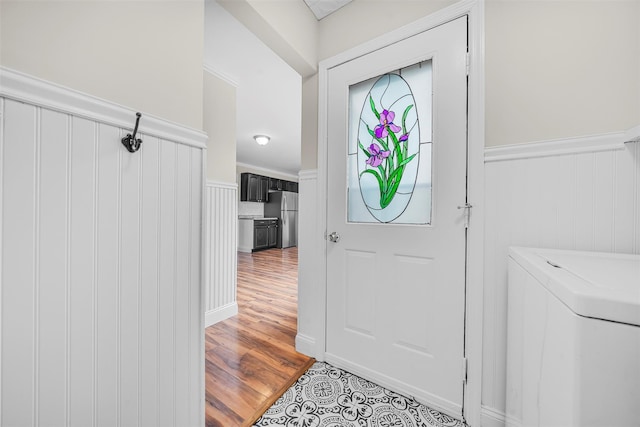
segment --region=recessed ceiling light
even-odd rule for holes
[[[260,145],[265,145],[269,143],[270,139],[270,137],[265,135],[255,135],[254,138],[256,142]]]

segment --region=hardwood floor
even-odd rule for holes
[[[217,427],[251,426],[299,377],[314,363],[313,359],[296,352],[294,342],[297,326],[297,248],[267,250],[250,254],[238,253],[238,315],[207,328],[205,334],[206,426]]]

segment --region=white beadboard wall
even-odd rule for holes
[[[624,133],[565,140],[487,149],[485,157],[486,202],[485,219],[484,304],[482,419],[482,426],[504,426],[505,396],[507,281],[507,258],[509,245],[640,254],[640,142],[623,144]]]
[[[206,297],[205,328],[236,314],[238,310],[236,297],[237,291],[237,230],[238,216],[237,209],[238,203],[237,184],[230,184],[208,181],[206,187],[206,224],[205,247],[205,275]]]
[[[325,300],[324,285],[318,281],[322,275],[318,268],[317,260],[322,254],[322,248],[318,247],[323,241],[318,242],[316,235],[324,233],[318,229],[317,188],[317,169],[299,171],[299,227],[298,244],[299,248],[298,307],[297,333],[295,341],[297,351],[324,361],[324,347],[318,349],[318,345],[325,345],[316,339],[316,337],[324,336],[324,323],[317,320],[323,318],[322,313],[318,312],[324,307],[316,302]]]
[[[200,426],[204,425],[202,262],[202,200],[204,189],[205,135],[143,114],[140,124],[142,148],[132,155],[119,142],[133,128],[135,112],[7,69],[0,69],[0,225],[1,330],[0,349],[0,425],[5,426]]]

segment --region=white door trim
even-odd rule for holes
[[[322,318],[317,320],[320,326],[320,333],[316,341],[317,358],[323,359],[326,346],[326,242],[325,238],[327,219],[327,119],[327,80],[328,70],[343,63],[465,15],[469,17],[469,34],[470,68],[468,92],[469,111],[468,122],[468,200],[473,206],[467,244],[467,270],[465,355],[468,361],[467,385],[464,400],[464,415],[469,426],[480,426],[481,404],[483,292],[483,231],[484,174],[484,0],[464,0],[398,29],[323,61],[319,65],[318,157],[317,218],[317,227],[314,238],[314,244],[320,255],[317,265],[322,298],[317,302],[321,307]]]

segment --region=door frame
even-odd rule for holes
[[[465,342],[465,356],[467,360],[467,381],[464,393],[463,412],[466,422],[471,426],[479,426],[481,417],[483,302],[484,190],[484,125],[485,121],[484,64],[484,0],[463,0],[398,29],[320,62],[318,78],[318,133],[317,220],[313,243],[318,255],[316,259],[318,294],[324,297],[316,301],[321,318],[317,319],[319,331],[315,344],[317,360],[323,360],[326,347],[326,270],[327,182],[328,170],[327,153],[328,145],[326,128],[328,124],[327,103],[327,76],[330,69],[356,58],[466,15],[468,19],[469,75],[468,80],[468,136],[467,159],[467,201],[472,205],[470,226],[467,232]]]

